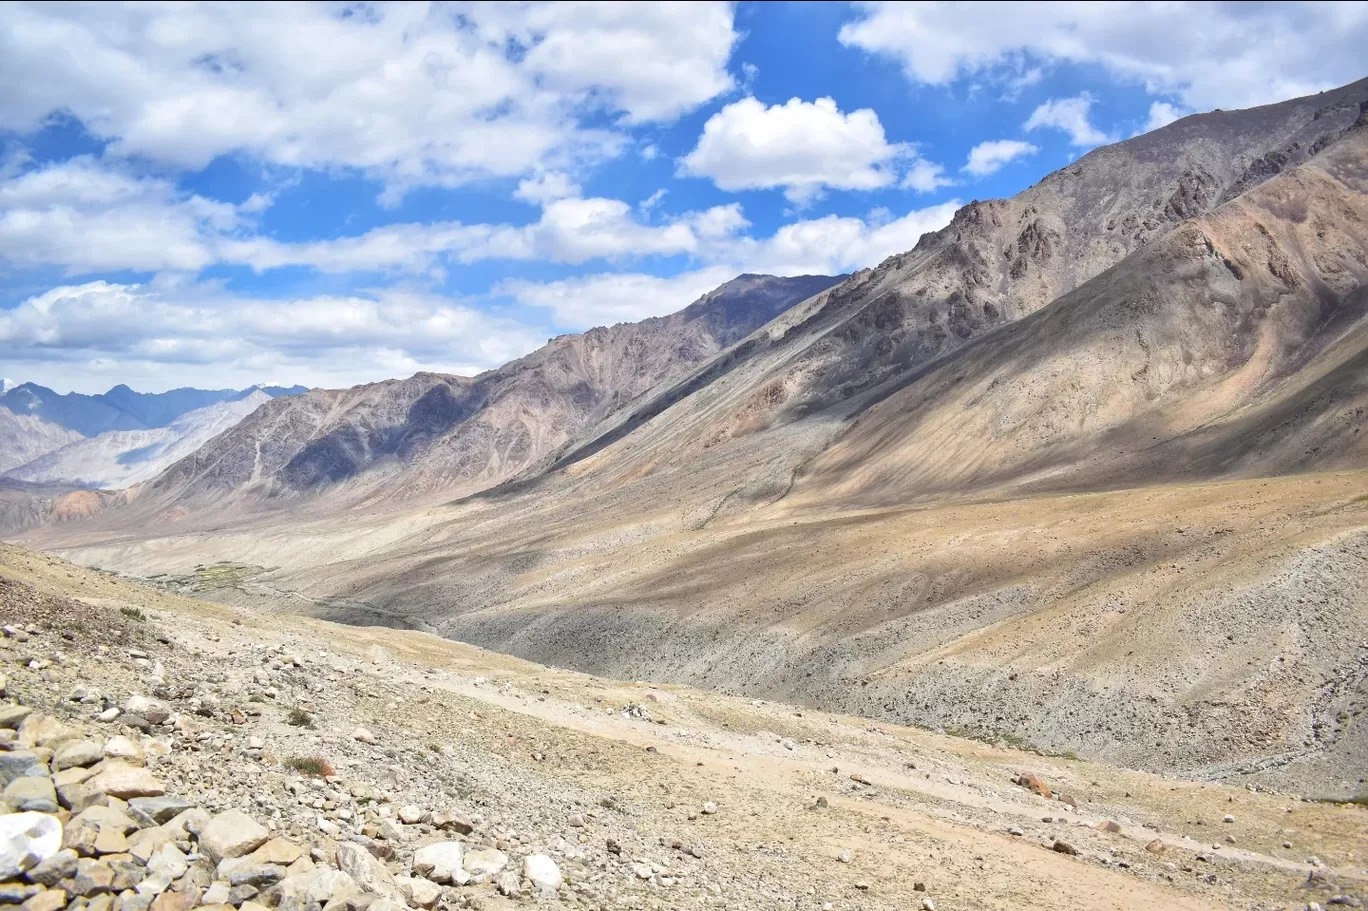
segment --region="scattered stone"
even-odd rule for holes
[[[711,801],[706,801],[701,808],[701,812],[706,815],[712,815],[718,812],[718,807],[716,803]]]
[[[1052,846],[1052,850],[1058,853],[1064,854],[1072,856],[1078,856],[1079,850],[1069,843],[1061,840],[1055,840]]]
[[[186,811],[192,809],[192,804],[179,798],[170,796],[159,797],[138,797],[128,801],[129,812],[137,819],[150,826],[163,824]]]
[[[1235,822],[1235,816],[1228,814],[1223,817],[1223,823],[1231,824]]]
[[[398,886],[388,868],[377,858],[362,846],[354,843],[341,843],[337,849],[337,864],[340,870],[350,876],[363,891],[381,894],[393,898],[399,897]]]
[[[12,781],[4,789],[3,796],[5,804],[12,810],[19,812],[31,811],[45,813],[55,813],[60,809],[55,788],[51,779],[46,777],[25,776]]]
[[[534,854],[524,858],[523,876],[544,896],[553,898],[563,883],[563,877],[558,867],[550,857],[544,854]]]
[[[23,911],[59,911],[66,906],[68,898],[67,893],[61,889],[49,889],[35,895],[27,900],[20,906]]]
[[[75,875],[77,869],[78,857],[75,851],[68,849],[62,849],[30,869],[25,877],[29,882],[39,884],[46,887],[56,886],[61,880]]]
[[[373,745],[378,743],[374,734],[364,727],[357,727],[352,733],[352,738],[357,741],[367,744]]]
[[[427,816],[422,809],[415,805],[409,804],[400,808],[398,812],[398,816],[401,822],[407,825],[414,825],[422,823]]]
[[[421,847],[414,854],[412,866],[415,873],[438,883],[449,883],[454,882],[458,874],[464,868],[463,847],[462,843],[454,841],[445,841]]]
[[[1122,832],[1122,827],[1119,823],[1109,820],[1098,825],[1099,830],[1107,833],[1116,834]]]
[[[131,765],[143,765],[145,760],[142,748],[129,738],[122,735],[117,735],[107,740],[102,750],[104,756],[111,759],[123,761]]]
[[[474,882],[487,882],[504,869],[508,860],[507,855],[497,849],[488,847],[479,847],[465,853],[464,862],[464,868]]]
[[[270,832],[245,813],[231,808],[215,816],[199,834],[200,850],[216,864],[225,858],[237,858],[251,853],[265,843],[270,838]]]
[[[109,761],[102,770],[87,782],[89,788],[111,796],[126,800],[138,797],[155,797],[164,795],[166,791],[165,785],[145,768],[140,767],[117,761]]]
[[[848,849],[842,849],[838,854],[836,859],[841,863],[848,864],[852,862],[853,858],[852,852]]]
[[[1020,837],[1025,835],[1024,831],[1021,827],[1017,826],[1013,826],[1008,829],[1008,834],[1010,835]]]

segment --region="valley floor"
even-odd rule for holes
[[[1351,907],[1368,898],[1368,808],[1306,801],[1295,796],[1184,780],[1014,750],[911,728],[675,686],[620,682],[544,667],[418,632],[349,626],[198,601],[11,546],[0,546],[0,591],[5,623],[35,634],[0,641],[9,697],[91,726],[101,706],[66,701],[78,683],[118,702],[151,690],[145,665],[155,661],[178,690],[217,707],[196,717],[185,703],[172,708],[190,721],[169,736],[175,749],[157,765],[175,793],[208,808],[272,808],[276,832],[327,852],[377,808],[345,797],[331,807],[288,789],[290,755],[320,755],[340,771],[336,790],[377,789],[380,811],[409,802],[478,820],[467,842],[497,844],[515,858],[539,850],[552,854],[567,878],[555,903],[593,908],[864,909],[1298,909],[1337,898]],[[514,905],[488,884],[450,888],[443,903],[495,909]],[[425,826],[406,827],[395,839],[392,870],[404,873]],[[112,632],[143,623],[144,661],[133,661]],[[1014,782],[1024,773],[1038,777],[1054,792],[1048,799]],[[308,704],[315,728],[288,725],[289,710]],[[351,737],[358,724],[375,733],[374,747]]]

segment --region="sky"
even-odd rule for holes
[[[738,273],[835,274],[873,266],[947,223],[958,205],[1017,192],[1097,146],[1141,133],[1193,112],[1257,105],[1324,90],[1368,75],[1368,3],[769,3],[559,4],[0,4],[0,377],[91,393],[122,382],[142,391],[274,383],[337,387],[431,371],[474,374],[530,352],[558,333],[672,313]]]

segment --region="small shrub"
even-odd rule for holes
[[[129,606],[122,606],[119,611],[127,618],[140,622],[146,621],[147,617],[145,613],[140,608]]]
[[[307,712],[300,708],[296,707],[291,709],[286,719],[287,723],[293,726],[311,728],[314,726],[312,716]]]
[[[428,749],[435,753],[441,753],[442,747],[437,743],[433,742],[428,744]]]
[[[334,775],[334,769],[325,758],[317,756],[294,756],[285,760],[284,765],[289,768],[303,775],[319,778],[325,778]]]

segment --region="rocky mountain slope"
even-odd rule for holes
[[[840,277],[806,276],[791,278],[742,275],[673,315],[558,337],[533,354],[475,378],[429,374],[342,390],[320,390],[275,402],[158,478],[146,495],[155,503],[212,502],[231,495],[247,498],[312,494],[325,490],[336,496],[372,492],[380,486],[388,497],[437,490],[461,494],[492,485],[540,465],[641,395],[720,351],[801,300],[840,281]]]
[[[257,386],[239,390],[228,389],[212,390],[181,388],[162,393],[138,393],[124,385],[115,386],[105,393],[94,395],[75,393],[61,394],[32,382],[7,388],[0,396],[0,409],[19,415],[33,416],[75,432],[84,437],[93,437],[112,430],[142,430],[166,427],[186,413],[218,403],[237,401],[259,393],[271,398],[299,394],[307,390],[303,387]]]
[[[354,511],[341,498],[255,517],[197,506],[189,480],[165,499],[33,535],[30,540],[88,563],[196,578],[195,566],[230,560],[237,569],[204,593],[226,602],[418,629],[597,674],[682,682],[1024,743],[1166,773],[1352,796],[1368,778],[1362,717],[1368,709],[1368,507],[1361,436],[1368,174],[1367,81],[1332,92],[1254,110],[1200,115],[1088,155],[1011,200],[972,204],[912,250],[812,297],[688,371],[523,464],[517,481],[459,499]]]
[[[25,911],[362,908],[377,910],[516,907],[822,909],[826,911],[1056,909],[1127,911],[1356,906],[1368,895],[1365,812],[1275,792],[1184,782],[893,726],[676,687],[656,688],[560,672],[416,633],[346,627],[221,607],[0,546],[0,786],[0,896]]]
[[[6,384],[0,395],[0,476],[11,480],[81,487],[125,487],[154,477],[170,464],[194,450],[271,398],[302,393],[303,387],[256,386],[243,390],[206,390],[183,388],[155,394],[138,393],[121,384],[100,395],[60,394],[32,383]],[[10,484],[8,491],[12,498],[22,486]]]
[[[259,388],[248,395],[198,408],[175,417],[168,425],[146,430],[108,431],[92,438],[80,438],[31,460],[4,473],[9,479],[39,483],[62,483],[108,489],[120,489],[152,479],[170,465],[198,449],[212,438],[234,426],[272,398]]]
[[[7,409],[0,408],[0,475],[11,469],[24,464],[44,454],[76,440],[82,439],[80,434],[32,415],[17,415]]]

